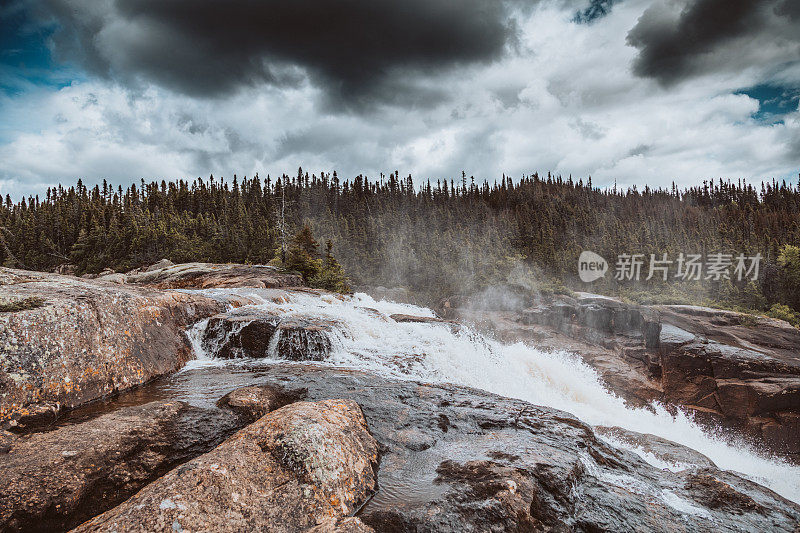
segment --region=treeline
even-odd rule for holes
[[[716,301],[764,310],[781,303],[800,310],[800,295],[793,283],[786,245],[800,245],[800,192],[797,186],[776,182],[754,185],[720,180],[687,189],[597,189],[590,181],[536,174],[513,180],[504,176],[497,183],[476,183],[472,177],[416,183],[395,173],[371,181],[361,176],[343,181],[334,173],[310,174],[299,169],[296,176],[273,179],[247,178],[162,181],[114,188],[106,183],[89,188],[82,183],[49,190],[44,198],[30,197],[15,203],[7,196],[0,212],[0,258],[6,266],[50,271],[62,263],[75,264],[79,272],[96,272],[109,267],[121,272],[166,258],[176,262],[192,261],[269,263],[279,256],[284,234],[289,241],[308,223],[318,261],[336,256],[354,285],[403,286],[432,301],[442,296],[475,291],[492,284],[509,282],[547,289],[562,284],[576,290],[593,290],[684,301]],[[758,281],[732,280],[689,282],[616,282],[611,274],[589,286],[577,280],[577,259],[582,250],[593,250],[612,262],[620,254],[668,254],[721,252],[764,256]],[[327,255],[316,242],[332,244]]]

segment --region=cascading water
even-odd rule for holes
[[[619,426],[636,432],[653,434],[677,442],[704,454],[721,468],[738,472],[787,498],[800,503],[800,467],[758,453],[747,445],[703,430],[681,411],[674,417],[662,406],[653,404],[652,409],[627,408],[623,400],[604,388],[597,374],[574,354],[542,352],[522,343],[503,344],[483,336],[467,326],[454,327],[448,324],[395,322],[388,315],[398,313],[429,317],[435,316],[431,310],[416,306],[376,300],[362,293],[345,299],[293,292],[287,301],[269,299],[267,292],[256,289],[211,289],[203,292],[217,297],[232,293],[249,298],[256,310],[271,311],[285,317],[312,317],[338,324],[331,331],[332,350],[325,364],[355,368],[390,377],[431,382],[449,382],[472,387],[569,412],[590,425]],[[200,341],[206,320],[191,329],[189,334],[199,359],[187,368],[224,364],[248,365],[249,361],[215,361],[212,353],[206,353]],[[615,445],[634,451],[656,467],[676,470],[687,466],[664,463],[651,455],[606,436]]]

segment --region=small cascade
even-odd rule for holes
[[[271,339],[268,345],[267,353],[269,358],[275,359],[279,359],[278,352],[278,348],[282,334],[282,329],[277,329],[275,333]]]
[[[204,336],[208,323],[210,319],[204,319],[190,326],[186,333],[187,337],[195,355],[195,359],[188,362],[183,369],[184,371],[199,368],[206,366],[214,366],[219,363],[215,356],[218,351],[218,346],[210,346],[204,342]]]
[[[322,319],[312,316],[281,316],[265,303],[257,306],[248,306],[214,316],[206,321],[204,331],[193,333],[199,337],[203,353],[213,353],[217,359],[256,359],[271,358],[295,361],[322,361],[330,355],[332,331],[338,326],[334,321]]]

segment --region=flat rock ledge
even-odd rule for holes
[[[375,490],[378,444],[368,431],[361,409],[355,402],[346,400],[327,400],[319,402],[297,402],[272,412],[239,432],[212,451],[178,467],[143,489],[127,501],[81,525],[74,531],[252,531],[295,532],[321,526],[317,531],[362,531],[361,524],[341,520],[356,510]]]
[[[163,289],[182,289],[191,288],[195,289],[244,287],[265,288],[304,287],[304,283],[301,274],[283,272],[274,267],[266,265],[192,263],[176,264],[159,263],[142,271],[132,271],[119,278],[120,274],[111,274],[107,276],[121,279],[125,283],[147,285]]]

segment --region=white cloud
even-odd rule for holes
[[[723,177],[757,179],[793,175],[799,170],[800,112],[787,117],[784,124],[766,125],[751,119],[759,103],[733,91],[758,82],[755,73],[708,75],[667,90],[653,82],[633,76],[630,65],[637,51],[626,45],[625,37],[650,2],[631,0],[618,4],[610,16],[592,25],[577,25],[569,21],[574,11],[560,9],[556,3],[543,4],[521,23],[520,51],[493,65],[469,67],[414,81],[427,87],[445,90],[450,99],[429,109],[385,106],[364,115],[332,114],[320,107],[320,92],[307,83],[296,88],[251,88],[225,100],[192,99],[153,86],[140,92],[93,79],[53,92],[36,92],[0,100],[4,144],[0,145],[0,194],[42,193],[48,184],[73,183],[79,176],[90,183],[106,178],[122,185],[140,178],[169,179],[214,175],[294,173],[299,165],[312,172],[338,170],[342,177],[398,170],[422,178],[459,177],[462,169],[482,180],[537,171],[584,177],[591,174],[595,185],[619,184],[692,185],[705,179]]]

